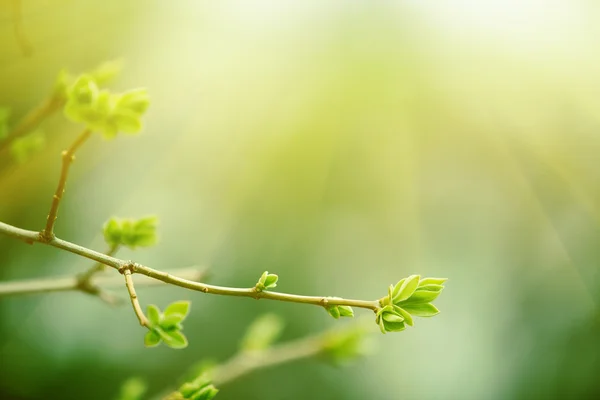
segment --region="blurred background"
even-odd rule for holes
[[[148,87],[152,102],[140,137],[121,135],[110,143],[97,135],[78,152],[56,228],[59,237],[103,251],[102,226],[109,217],[160,216],[160,244],[150,250],[122,251],[118,255],[161,269],[198,265],[210,266],[212,283],[250,287],[265,269],[279,274],[281,291],[369,299],[385,296],[388,285],[410,274],[449,277],[446,290],[436,302],[442,313],[400,333],[374,336],[374,354],[340,370],[311,359],[254,373],[223,388],[218,399],[588,399],[600,397],[600,204],[600,46],[600,8],[596,2],[559,0],[419,1],[149,1],[1,0],[0,5],[0,105],[11,107],[13,124],[48,96],[59,70],[87,71],[108,60],[123,59],[124,69],[111,88]],[[0,298],[0,399],[114,399],[125,379],[136,375],[148,381],[151,395],[173,386],[191,365],[205,358],[223,360],[234,354],[243,331],[255,317],[269,310],[284,317],[286,341],[340,325],[324,312],[308,306],[203,295],[177,288],[138,288],[142,304],[192,300],[192,314],[185,326],[191,345],[183,351],[143,348],[143,334],[129,306],[112,309],[95,298],[77,292]],[[23,228],[41,230],[58,177],[61,151],[82,129],[57,113],[42,124],[46,144],[22,162],[0,152],[0,220]],[[31,246],[0,236],[0,278],[5,281],[83,272],[89,261],[45,246]]]

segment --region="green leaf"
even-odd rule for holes
[[[136,247],[146,247],[153,246],[157,241],[157,236],[156,231],[158,222],[158,218],[155,216],[148,216],[137,220],[133,222],[132,227],[132,234],[130,237],[130,242],[129,246],[133,248]]]
[[[122,244],[122,230],[120,224],[117,219],[113,217],[106,222],[103,229],[104,238],[106,242],[109,246],[114,247]]]
[[[188,346],[188,341],[184,334],[178,330],[174,330],[168,331],[158,330],[159,333],[164,342],[170,347],[176,349],[182,349]]]
[[[216,396],[219,391],[215,386],[211,384],[204,387],[199,391],[191,396],[190,399],[193,400],[210,400],[212,399]]]
[[[410,303],[408,304],[402,304],[402,308],[411,314],[415,316],[425,317],[429,317],[437,315],[439,311],[433,304],[427,303]]]
[[[134,377],[128,379],[122,384],[118,400],[142,400],[142,399],[148,388],[148,386],[146,382],[140,378]]]
[[[144,339],[144,343],[146,347],[152,347],[156,346],[160,343],[161,339],[161,337],[158,332],[157,332],[153,330],[149,330],[146,334]]]
[[[393,296],[392,302],[397,303],[407,299],[413,294],[417,287],[419,283],[420,275],[412,275],[399,283],[400,287],[394,290],[397,294]]]
[[[13,158],[19,163],[23,163],[27,161],[32,155],[40,150],[44,147],[45,143],[45,136],[41,130],[37,130],[25,136],[16,139],[12,142],[10,147]]]
[[[387,322],[400,322],[404,321],[404,318],[400,315],[399,315],[392,313],[387,312],[382,315],[383,320]]]
[[[327,333],[324,337],[323,344],[323,353],[336,365],[342,364],[355,359],[360,356],[364,355],[365,351],[365,340],[368,335],[368,330],[361,326],[354,326]]]
[[[63,100],[67,99],[68,93],[68,88],[70,84],[73,79],[65,68],[59,71],[59,72],[55,80],[53,91],[53,96],[56,98],[63,99]]]
[[[117,107],[118,111],[127,111],[132,113],[132,115],[136,115],[139,117],[146,111],[150,103],[148,94],[146,88],[141,88],[137,89],[134,89],[121,94],[117,102]]]
[[[264,288],[273,288],[277,286],[276,283],[278,280],[278,276],[274,274],[269,274],[266,278],[264,286],[266,287]]]
[[[404,322],[408,325],[410,326],[414,326],[414,322],[412,317],[410,313],[409,313],[405,310],[399,307],[395,306],[394,305],[394,309],[404,318]]]
[[[399,304],[402,305],[406,304],[419,303],[429,303],[436,299],[440,294],[441,292],[437,291],[419,290],[414,293],[409,299]]]
[[[179,393],[185,398],[187,399],[196,392],[200,390],[201,386],[201,385],[195,382],[186,382],[178,389]]]
[[[449,279],[446,278],[425,278],[420,281],[419,286],[423,286],[432,284],[437,285],[441,285]]]
[[[157,240],[156,227],[158,220],[156,216],[149,216],[137,220],[112,218],[104,225],[104,236],[107,243],[112,246],[123,245],[127,246],[133,249],[137,247],[146,247],[154,245]]]
[[[284,322],[279,316],[269,313],[261,316],[254,320],[248,328],[242,341],[240,346],[243,351],[258,351],[267,349],[280,337],[284,327]]]
[[[276,283],[278,280],[278,276],[275,274],[270,274],[266,270],[261,276],[256,286],[257,290],[263,290],[276,287]]]
[[[354,317],[353,309],[349,306],[338,306],[340,314],[340,316],[345,317]]]
[[[391,305],[388,305],[378,310],[376,318],[376,322],[379,326],[382,332],[382,333],[391,332],[395,332],[404,330],[405,326],[404,319],[396,309],[397,308]]]
[[[161,319],[161,315],[160,311],[158,307],[154,305],[148,305],[147,308],[147,316],[152,325],[157,325],[159,324]]]
[[[126,111],[116,111],[111,117],[111,121],[115,124],[117,131],[128,133],[138,133],[142,128],[142,123],[139,116],[133,113]]]
[[[188,315],[191,304],[189,301],[178,301],[172,303],[168,305],[164,311],[165,318],[167,316],[175,315],[181,318],[179,322],[183,321],[186,317]]]
[[[122,62],[119,60],[112,60],[103,63],[90,72],[89,74],[99,85],[103,85],[111,81],[115,78],[121,73],[122,67]]]
[[[341,318],[340,317],[340,311],[338,307],[336,306],[330,306],[326,307],[327,312],[334,318],[337,319]]]
[[[171,314],[169,315],[164,315],[160,322],[160,327],[166,330],[178,329],[182,329],[181,323],[185,318],[186,317],[180,314]]]
[[[394,298],[398,296],[402,287],[403,284],[406,280],[406,278],[402,278],[396,285],[391,285],[390,288],[390,290],[388,290],[390,301]]]
[[[430,284],[429,285],[419,286],[416,291],[429,291],[440,292],[444,289],[444,285]]]

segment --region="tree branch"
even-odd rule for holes
[[[215,369],[212,382],[218,387],[237,379],[256,370],[316,356],[323,351],[323,346],[324,334],[319,334],[282,344],[263,350],[255,352],[241,352]]]
[[[16,139],[31,132],[40,125],[42,121],[60,109],[64,105],[65,101],[61,96],[53,95],[46,99],[39,105],[28,113],[7,136],[4,140],[0,142],[0,151],[2,151],[10,145]]]
[[[59,277],[0,282],[0,296],[39,294],[69,291],[81,291],[79,275]],[[109,277],[96,275],[89,283],[94,287],[121,287],[123,281],[121,277],[114,275]],[[189,267],[170,271],[173,274],[192,280],[199,280],[206,275],[205,269],[197,267]],[[162,285],[166,285],[164,282],[152,279],[141,275],[137,283],[137,287],[149,287]]]
[[[130,268],[123,271],[125,279],[125,283],[130,296],[131,302],[135,313],[142,327],[149,327],[149,322],[144,313],[141,307],[134,285]]]
[[[62,166],[60,178],[52,202],[45,228],[41,234],[42,238],[49,241],[54,235],[53,229],[56,220],[60,202],[64,193],[69,170],[71,165],[74,160],[74,154],[78,149],[90,136],[92,132],[88,129],[85,129],[71,146],[66,150],[62,152]]]
[[[19,239],[29,243],[39,242],[94,260],[123,272],[127,269],[132,273],[138,273],[160,281],[203,293],[261,299],[261,298],[282,301],[315,305],[324,307],[338,305],[343,305],[368,309],[376,311],[380,308],[379,300],[368,301],[339,298],[331,298],[323,296],[307,296],[268,291],[257,291],[255,287],[247,288],[236,288],[217,286],[189,280],[164,271],[157,270],[129,261],[122,260],[55,237],[49,240],[43,239],[40,233],[19,228],[0,222],[0,232]]]

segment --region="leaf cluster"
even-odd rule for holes
[[[168,346],[175,349],[182,349],[188,346],[188,340],[182,332],[183,328],[182,323],[188,315],[190,306],[190,302],[186,301],[177,301],[169,305],[162,313],[156,305],[148,305],[147,310],[147,315],[150,325],[144,341],[147,347],[153,347],[163,342]]]
[[[147,216],[136,220],[134,219],[124,219],[113,217],[108,220],[105,224],[103,230],[104,237],[107,244],[112,247],[122,246],[126,246],[132,249],[139,247],[150,247],[157,243],[157,231],[158,218],[155,216]]]
[[[444,288],[443,284],[448,279],[444,278],[426,278],[421,280],[419,275],[412,275],[401,280],[395,285],[390,285],[388,292],[388,296],[380,300],[382,307],[377,311],[376,322],[383,333],[401,331],[405,329],[407,324],[409,326],[414,326],[413,316],[426,317],[436,316],[440,312],[431,302],[437,298]]]
[[[84,123],[89,130],[101,132],[106,139],[113,139],[118,132],[131,133],[138,133],[142,128],[141,118],[149,106],[149,99],[146,88],[135,89],[122,93],[113,93],[106,89],[99,89],[97,82],[92,75],[84,74],[77,78],[73,85],[67,89],[67,99],[64,110],[65,115],[72,121]]]

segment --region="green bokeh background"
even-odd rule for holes
[[[160,217],[160,245],[148,250],[123,251],[118,255],[161,269],[198,265],[210,266],[214,284],[251,286],[265,269],[279,274],[281,291],[372,299],[384,296],[388,285],[409,274],[449,277],[446,290],[436,302],[443,313],[399,334],[374,335],[375,353],[342,370],[311,360],[253,373],[223,388],[218,399],[588,399],[600,397],[600,204],[600,58],[600,14],[595,1],[396,2],[392,1],[146,1],[4,0],[0,2],[0,105],[10,105],[16,120],[46,96],[60,68],[83,72],[109,59],[123,58],[125,68],[113,88],[147,87],[153,100],[140,137],[122,136],[109,143],[96,136],[77,154],[56,228],[58,236],[102,251],[101,225],[111,216],[138,217],[154,213]],[[256,316],[271,310],[286,320],[285,341],[341,324],[315,307],[209,296],[170,287],[138,289],[143,304],[189,299],[194,305],[185,330],[191,345],[183,351],[143,348],[143,334],[129,306],[113,309],[87,295],[73,293],[0,298],[0,399],[114,399],[123,380],[136,375],[149,381],[151,395],[172,386],[191,365],[204,358],[222,360],[234,354],[243,331]],[[22,165],[12,162],[8,153],[0,153],[0,220],[29,229],[42,229],[60,168],[59,153],[81,129],[57,114],[43,124],[48,144]],[[90,262],[58,250],[2,237],[0,241],[0,278],[4,281],[82,272]],[[14,6],[22,10],[22,31],[33,48],[31,56],[23,56],[14,33]]]

